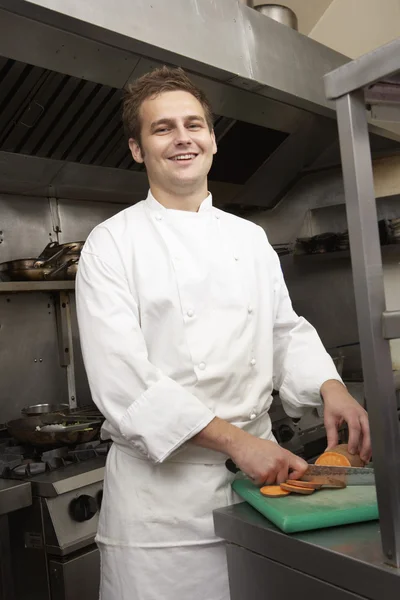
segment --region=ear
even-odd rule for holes
[[[130,138],[129,141],[129,146],[132,156],[135,161],[136,162],[141,164],[144,162],[143,153],[140,146],[138,142],[132,138]]]
[[[211,132],[212,143],[213,147],[213,152],[214,156],[216,154],[218,149],[217,148],[217,144],[216,142],[215,133],[213,129]]]

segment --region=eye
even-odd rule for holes
[[[170,130],[169,129],[168,127],[160,127],[155,130],[156,135],[157,134],[161,134],[166,133]]]
[[[189,125],[189,129],[198,129],[202,127],[200,126],[202,125],[198,124],[192,123],[194,124]]]

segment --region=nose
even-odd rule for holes
[[[192,142],[191,138],[187,129],[183,124],[180,124],[176,127],[175,132],[175,137],[174,141],[176,145],[190,145]]]

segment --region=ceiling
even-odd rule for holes
[[[298,20],[298,28],[299,32],[308,35],[333,1],[334,0],[282,0],[279,4],[289,7],[296,13]],[[254,6],[262,4],[266,4],[267,2],[259,0],[254,0]]]

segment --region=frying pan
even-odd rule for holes
[[[47,245],[38,258],[17,259],[0,264],[0,280],[27,281],[59,280],[72,279],[76,278],[77,266],[83,242],[74,242],[60,245],[56,242],[52,242]]]
[[[74,417],[53,413],[48,415],[32,416],[13,420],[7,423],[7,428],[10,435],[16,438],[19,442],[39,447],[73,445],[92,441],[99,436],[102,421],[89,418],[86,419],[81,416]],[[67,426],[64,430],[52,431],[37,431],[36,428],[48,425],[61,423],[71,426],[69,431]],[[77,422],[90,430],[83,430],[78,428],[74,428]]]

